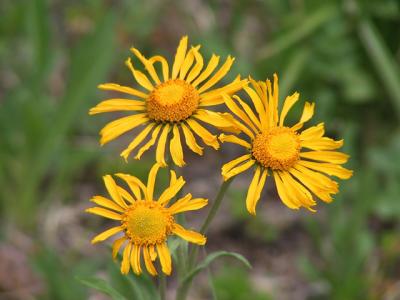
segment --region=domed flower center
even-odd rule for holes
[[[196,89],[191,85],[180,79],[175,79],[160,84],[152,91],[147,100],[147,110],[150,118],[157,121],[170,122],[180,122],[191,116],[193,112],[197,109],[199,103],[200,97]]]
[[[276,127],[268,131],[258,134],[253,142],[252,149],[252,153],[254,157],[259,163],[265,167],[274,169],[275,170],[286,170],[292,167],[299,159],[300,145],[300,141],[298,135],[288,127]]]
[[[174,218],[158,204],[155,202],[138,201],[127,210],[122,220],[122,224],[125,229],[126,234],[135,244],[146,245],[160,243],[166,240],[167,236],[171,233],[171,229],[174,222]]]

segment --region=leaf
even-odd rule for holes
[[[108,284],[105,280],[93,277],[88,277],[84,278],[80,277],[76,277],[76,279],[86,286],[93,288],[99,291],[112,297],[113,300],[125,300],[127,299],[123,296],[116,290]]]
[[[193,269],[187,274],[183,280],[183,284],[186,282],[190,282],[197,274],[206,268],[216,259],[223,256],[229,256],[235,258],[244,264],[244,265],[249,268],[253,268],[249,262],[245,257],[240,254],[233,252],[221,251],[217,251],[210,254],[205,258],[203,262]]]

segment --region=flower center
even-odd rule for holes
[[[191,85],[180,79],[175,79],[160,84],[152,91],[147,100],[147,110],[150,118],[157,121],[170,122],[179,122],[184,120],[190,116],[197,108],[199,103],[200,97],[196,89]]]
[[[144,245],[157,244],[165,241],[167,237],[171,232],[171,229],[175,219],[163,208],[155,202],[138,201],[131,205],[125,213],[122,220],[122,226],[124,227],[126,234],[135,244]]]
[[[252,149],[252,153],[255,159],[262,165],[267,168],[270,168],[276,170],[287,170],[293,166],[299,159],[300,145],[300,141],[298,136],[294,131],[287,127],[276,127],[268,131],[258,134],[253,141]]]

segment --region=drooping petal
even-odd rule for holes
[[[202,126],[196,121],[192,119],[187,119],[186,121],[189,126],[203,141],[206,144],[213,147],[216,151],[219,149],[219,145],[218,140],[216,135],[212,135],[209,131]]]
[[[154,128],[151,139],[143,146],[140,148],[135,158],[139,160],[143,154],[145,152],[151,148],[155,143],[159,133],[162,127],[162,124],[161,124]]]
[[[113,245],[112,246],[112,256],[114,260],[117,256],[120,249],[122,245],[127,239],[125,235],[124,236],[114,241]]]
[[[173,137],[170,142],[170,153],[173,161],[177,166],[181,167],[185,165],[185,163],[183,157],[183,153],[182,146],[180,138],[179,127],[175,124],[173,128]]]
[[[164,127],[159,139],[156,151],[156,159],[157,163],[161,164],[163,167],[167,165],[165,161],[165,149],[168,136],[170,130],[170,126],[167,122]]]
[[[120,156],[123,157],[127,162],[127,159],[131,152],[144,140],[153,128],[155,125],[155,123],[149,123],[151,124],[147,125],[145,129],[140,132],[128,146],[126,149],[121,152]]]
[[[162,270],[166,275],[170,275],[172,270],[171,257],[169,250],[165,242],[164,243],[158,244],[157,245],[157,250],[159,257],[162,269]]]
[[[203,147],[202,147],[198,145],[194,136],[190,129],[183,123],[181,123],[181,127],[182,127],[185,138],[186,144],[189,148],[191,150],[196,153],[200,155],[203,155]]]
[[[120,225],[115,227],[113,227],[99,234],[92,239],[91,243],[94,244],[100,242],[101,242],[118,233],[122,231],[123,230]]]
[[[316,203],[313,198],[310,192],[302,185],[291,176],[290,173],[285,171],[280,171],[279,174],[285,187],[287,188],[287,193],[289,193],[295,197],[304,207],[309,208],[315,205]]]
[[[298,199],[294,199],[291,197],[293,196],[288,194],[286,188],[283,183],[280,177],[279,176],[278,172],[273,171],[273,175],[275,180],[276,187],[277,187],[278,194],[283,203],[288,207],[292,209],[297,209],[302,205],[296,200]]]
[[[206,243],[206,239],[207,240],[205,236],[197,232],[183,228],[182,226],[176,223],[175,223],[173,227],[172,232],[188,242],[194,243],[199,245],[203,245]]]
[[[151,259],[151,258],[148,247],[146,246],[144,246],[143,249],[143,256],[146,268],[150,275],[155,276],[157,275],[157,272],[153,263]]]
[[[261,167],[257,167],[256,170],[255,174],[250,185],[247,195],[246,202],[246,207],[249,213],[253,215],[257,214],[256,213],[256,206],[261,196],[261,193],[266,181],[267,174],[267,170],[265,170],[261,171]]]
[[[140,259],[141,246],[139,245],[134,244],[133,247],[132,256],[131,254],[130,264],[132,267],[133,271],[136,275],[140,275],[142,272],[141,266]]]
[[[130,260],[132,249],[132,244],[130,243],[128,243],[123,252],[123,257],[121,265],[121,273],[125,275],[129,273],[130,267]]]

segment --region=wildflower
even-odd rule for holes
[[[338,193],[338,183],[321,173],[348,180],[352,175],[352,171],[345,169],[341,165],[348,161],[349,156],[343,153],[334,151],[343,145],[343,140],[336,141],[324,136],[324,122],[300,132],[305,122],[311,119],[314,113],[314,103],[306,102],[299,122],[290,127],[284,125],[285,119],[290,109],[298,100],[300,96],[297,92],[285,99],[281,112],[278,115],[278,79],[275,73],[273,88],[270,80],[259,82],[251,81],[253,88],[248,87],[244,88],[255,108],[255,112],[241,99],[237,96],[224,96],[225,102],[228,107],[237,117],[237,125],[249,139],[245,140],[236,136],[222,134],[219,138],[221,142],[228,142],[237,144],[247,149],[249,153],[239,157],[226,164],[222,167],[222,174],[225,181],[255,165],[255,172],[249,187],[246,200],[246,206],[249,213],[254,214],[269,172],[272,172],[279,196],[286,206],[292,209],[298,209],[303,206],[314,212],[313,207],[316,203],[313,194],[323,201],[332,202],[332,194]]]
[[[181,166],[185,164],[183,155],[181,139],[183,137],[188,147],[197,154],[202,155],[204,149],[196,143],[196,139],[193,132],[202,139],[205,144],[216,149],[220,148],[217,137],[211,133],[200,123],[203,122],[212,125],[222,130],[235,131],[231,121],[232,116],[228,114],[216,113],[206,108],[223,103],[222,93],[232,94],[247,84],[247,80],[240,80],[240,76],[231,83],[219,88],[211,89],[228,73],[235,59],[229,56],[220,69],[214,72],[219,62],[219,56],[213,55],[203,71],[203,58],[199,51],[200,46],[196,46],[187,51],[188,39],[185,35],[181,40],[177,50],[171,72],[167,60],[161,56],[154,56],[147,59],[135,48],[130,48],[134,55],[141,61],[150,77],[135,68],[130,58],[125,62],[135,80],[145,91],[113,83],[99,84],[100,89],[120,92],[134,97],[136,99],[125,99],[118,98],[105,100],[90,110],[89,115],[118,111],[129,111],[135,113],[118,119],[106,125],[100,132],[101,138],[100,143],[103,145],[123,134],[141,125],[145,125],[143,129],[120,155],[126,160],[132,151],[136,149],[148,137],[148,141],[137,151],[135,159],[140,159],[143,153],[152,147],[158,138],[156,153],[156,161],[162,165],[166,165],[164,154],[169,135],[172,131],[169,147],[172,159],[177,166]],[[155,64],[159,64],[162,70],[162,80],[158,75]]]
[[[114,174],[124,181],[130,189],[131,193],[117,184],[110,175],[104,176],[105,185],[111,197],[111,200],[101,196],[95,196],[90,200],[99,206],[86,209],[87,212],[118,221],[118,225],[103,232],[93,238],[92,243],[101,242],[117,234],[123,234],[112,245],[112,257],[116,257],[121,248],[123,247],[121,269],[122,274],[128,274],[131,267],[135,274],[142,274],[141,257],[142,257],[147,270],[153,276],[158,275],[153,262],[158,256],[162,270],[165,274],[170,275],[172,269],[171,264],[171,256],[167,244],[167,238],[171,235],[176,235],[190,242],[201,245],[205,245],[206,239],[202,234],[184,228],[175,222],[174,215],[187,211],[197,210],[207,205],[208,199],[197,198],[193,199],[190,193],[168,206],[169,202],[179,191],[185,183],[182,177],[176,178],[175,172],[171,170],[171,178],[169,186],[161,195],[158,200],[154,200],[155,181],[160,164],[156,164],[151,168],[146,186],[136,177],[126,174]]]

